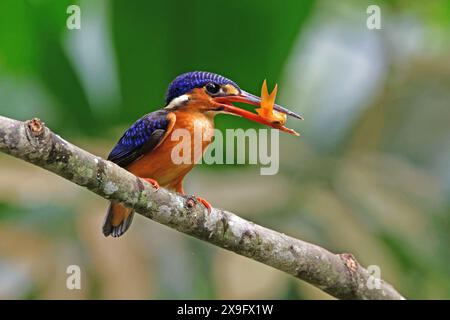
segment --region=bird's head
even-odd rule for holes
[[[203,112],[211,112],[214,114],[219,112],[232,114],[244,117],[253,121],[268,125],[268,123],[262,120],[259,116],[244,109],[238,108],[231,103],[236,102],[240,102],[256,106],[260,106],[261,102],[260,98],[241,89],[235,82],[220,75],[208,72],[195,71],[183,74],[177,77],[169,86],[166,97],[166,108],[191,108],[192,111],[197,110]],[[301,116],[281,106],[275,104],[274,109],[280,112],[302,120]]]

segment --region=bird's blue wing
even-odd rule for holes
[[[126,167],[146,153],[154,149],[161,141],[164,137],[170,124],[170,117],[168,117],[169,111],[162,109],[146,115],[134,123],[124,134],[120,139],[109,155],[107,159],[122,167]]]

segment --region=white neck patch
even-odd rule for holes
[[[185,94],[173,99],[165,108],[166,109],[172,109],[181,105],[185,103],[189,100],[189,97]]]

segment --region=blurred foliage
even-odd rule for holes
[[[48,121],[54,128],[63,134],[107,135],[104,130],[119,123],[127,124],[135,120],[143,114],[161,108],[164,103],[164,94],[168,84],[178,74],[194,70],[207,70],[237,78],[242,86],[258,92],[261,80],[266,77],[275,81],[280,75],[283,64],[303,22],[313,6],[312,1],[293,1],[276,6],[273,2],[247,1],[227,1],[218,6],[212,1],[86,1],[77,3],[82,7],[82,30],[69,32],[66,27],[68,1],[5,1],[1,2],[2,24],[0,39],[2,68],[20,79],[32,77],[51,98],[53,104],[42,106],[51,117]],[[118,99],[110,102],[106,111],[100,113],[95,101],[90,101],[79,73],[84,71],[75,69],[78,60],[95,54],[72,56],[84,50],[103,52],[102,42],[98,37],[104,35],[112,45],[114,59],[107,68],[112,69],[110,75],[117,78],[120,85]],[[69,33],[78,31],[91,48],[74,49],[67,44],[80,38]],[[30,105],[20,116],[29,117],[35,113]],[[99,67],[88,75],[102,81],[102,76],[94,71],[104,71]],[[236,121],[241,126],[249,126],[244,120],[224,121],[228,126]],[[104,26],[96,22],[99,16],[106,17]],[[1,108],[8,110],[7,101],[2,101]],[[35,101],[36,105],[48,101]],[[244,20],[246,28],[241,28]]]
[[[166,87],[179,73],[195,70],[207,70],[228,76],[256,95],[263,79],[281,84],[279,102],[306,116],[306,121],[288,123],[303,134],[299,140],[280,133],[280,173],[275,176],[260,176],[258,166],[203,166],[188,176],[186,190],[206,197],[212,204],[239,212],[244,217],[290,235],[322,245],[334,252],[353,252],[363,265],[379,265],[382,276],[409,298],[450,298],[450,168],[450,89],[450,1],[267,1],[226,1],[219,4],[209,1],[77,1],[82,13],[82,30],[66,29],[67,7],[74,1],[28,0],[1,0],[0,5],[0,114],[23,120],[37,116],[65,138],[104,157],[125,128],[142,115],[163,107]],[[183,235],[138,216],[123,239],[103,239],[100,228],[106,206],[105,201],[53,175],[0,154],[0,298],[266,298],[315,299],[329,296],[280,272]],[[66,267],[72,263],[82,266],[82,290],[66,290]],[[378,3],[382,10],[382,30],[366,29],[367,5]],[[216,118],[218,128],[251,128],[254,124],[228,115]]]

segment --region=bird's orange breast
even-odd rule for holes
[[[210,143],[214,129],[213,116],[201,112],[193,111],[178,110],[173,112],[176,117],[172,128],[160,144],[160,145],[131,164],[126,169],[140,177],[156,179],[161,186],[171,189],[176,189],[181,188],[181,182],[185,175],[192,169],[195,164],[195,160],[199,160]],[[184,163],[179,163],[180,159],[189,160]],[[186,151],[190,151],[190,155],[186,157]]]

